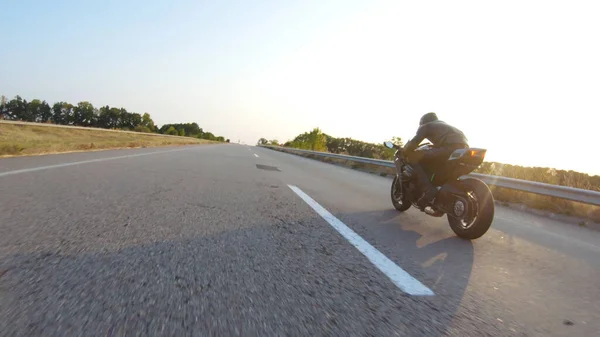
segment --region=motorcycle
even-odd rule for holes
[[[479,148],[456,149],[449,157],[445,166],[436,172],[432,181],[438,191],[432,202],[423,209],[426,214],[435,217],[442,217],[445,213],[450,226],[456,235],[464,239],[473,240],[483,236],[491,226],[494,217],[495,207],[494,199],[490,189],[484,182],[478,179],[464,176],[470,173],[482,164],[487,150]],[[391,142],[384,142],[384,146],[391,149],[397,149],[394,155],[394,161],[396,172],[391,189],[391,198],[393,206],[402,213],[413,206],[419,209],[417,202],[424,192],[419,189],[415,170],[408,161],[401,148]],[[429,142],[419,146],[415,151],[416,156],[421,151],[428,151],[432,146]]]

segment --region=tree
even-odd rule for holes
[[[39,120],[40,111],[39,111],[42,104],[42,102],[38,99],[34,99],[27,104],[25,113],[22,118],[22,120],[30,122],[38,122]]]
[[[84,101],[79,103],[74,109],[74,124],[80,126],[90,126],[95,124],[96,116],[95,110],[93,106],[90,102]]]
[[[7,100],[5,96],[3,94],[0,98],[0,119],[5,119],[8,114],[8,112],[6,108],[7,102]]]
[[[156,130],[156,127],[153,121],[148,113],[145,113],[142,115],[141,126],[148,128],[152,132]]]
[[[52,110],[52,114],[51,119],[55,124],[68,125],[73,123],[74,114],[72,105],[66,102],[58,102],[53,105]]]
[[[98,109],[98,117],[97,121],[96,126],[102,128],[111,128],[110,107],[107,105]]]
[[[314,128],[311,132],[302,134],[297,137],[292,141],[300,147],[300,148],[305,149],[316,151],[327,151],[326,141],[326,137],[319,128]]]
[[[226,139],[226,142],[229,143],[230,143],[230,139]]]
[[[310,132],[306,132],[302,134],[297,136],[290,144],[289,142],[289,146],[304,149],[318,151],[328,151],[327,142],[328,136],[322,133],[322,132],[319,128],[315,128]]]
[[[4,110],[4,115],[5,119],[14,120],[27,120],[27,109],[28,105],[27,101],[23,99],[17,95],[15,98],[6,103]]]
[[[44,123],[49,122],[51,119],[52,115],[52,111],[50,105],[45,101],[43,101],[41,105],[39,110],[40,114],[40,121]]]
[[[130,119],[132,128],[134,128],[142,124],[142,115],[141,115],[138,113],[131,113]]]
[[[117,129],[121,124],[121,113],[120,109],[116,108],[112,108],[111,107],[108,113],[109,115],[109,121],[108,128],[115,129]]]
[[[273,145],[278,146],[280,145],[278,141],[279,140],[274,139],[270,141],[269,140],[269,144]]]
[[[188,135],[196,135],[202,133],[202,130],[197,123],[193,122],[194,123],[187,123],[183,125],[185,132]]]
[[[260,138],[257,143],[259,145],[266,145],[268,144],[268,140],[264,138]]]
[[[120,128],[122,129],[126,129],[130,130],[141,124],[142,120],[142,116],[140,114],[136,113],[131,113],[127,112],[127,110],[122,108],[119,115],[120,117]]]
[[[122,108],[120,109],[119,110],[119,123],[118,128],[123,129],[131,129],[134,127],[132,119],[132,114],[128,112],[127,111],[126,109]]]
[[[171,126],[166,130],[165,134],[170,135],[178,135],[178,131],[172,126]]]
[[[187,123],[167,124],[163,125],[160,129],[159,133],[164,133],[168,128],[172,126],[180,132],[182,129],[184,132],[184,134],[192,137],[196,137],[201,134],[203,133],[203,131],[199,126],[198,124],[194,122],[195,123]]]
[[[204,139],[214,141],[216,140],[216,138],[214,134],[210,132],[205,132],[204,134],[203,132],[202,139]]]
[[[310,132],[306,132],[299,135],[291,141],[286,142],[283,146],[319,151],[327,151],[333,153],[348,154],[348,155],[380,159],[393,159],[394,150],[387,149],[383,144],[375,144],[364,142],[350,138],[335,138],[323,133],[317,127]],[[401,138],[394,136],[393,141],[398,144],[402,144]]]
[[[212,133],[204,131],[196,122],[188,123],[166,124],[159,129],[155,124],[149,113],[142,114],[129,112],[124,108],[117,108],[106,105],[96,109],[89,101],[82,101],[75,106],[66,102],[57,102],[50,106],[47,102],[36,99],[29,102],[18,96],[8,102],[6,96],[0,96],[0,119],[29,121],[34,122],[50,122],[63,125],[71,125],[117,129],[134,130],[140,132],[158,132],[162,134],[177,135],[193,137],[212,140],[227,141],[223,136],[216,136]]]
[[[25,114],[23,120],[33,122],[46,122],[50,119],[51,115],[51,109],[49,105],[48,105],[46,101],[41,101],[38,99],[34,99],[27,105]]]
[[[394,136],[396,137],[392,137],[391,141],[392,143],[401,147],[405,145],[404,144],[401,138]]]
[[[317,151],[327,151],[326,142],[326,138],[325,136],[319,128],[314,128],[309,135],[310,143],[311,141],[312,150]]]

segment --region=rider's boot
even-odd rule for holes
[[[428,174],[421,168],[419,167],[415,170],[418,176],[418,182],[420,187],[420,191],[423,193],[421,198],[417,202],[417,206],[423,211],[425,207],[429,205],[436,195],[438,191],[436,187],[430,182]]]

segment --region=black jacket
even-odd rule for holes
[[[434,147],[442,147],[448,145],[463,145],[468,146],[468,141],[465,135],[458,129],[442,121],[439,120],[427,123],[419,127],[415,136],[404,146],[404,151],[411,152],[418,147],[418,146],[424,139],[428,139],[432,143]]]

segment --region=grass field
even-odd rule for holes
[[[149,134],[106,131],[94,129],[84,130],[75,128],[46,126],[33,124],[29,125],[17,125],[0,123],[0,156],[4,157],[11,156],[32,155],[56,153],[110,149],[169,146],[178,145],[209,144],[214,142],[190,137],[173,137]]]

